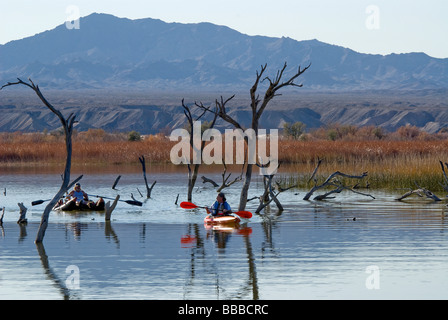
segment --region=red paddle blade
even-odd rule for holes
[[[186,244],[192,243],[197,241],[197,238],[195,236],[191,235],[185,235],[181,237],[181,243]]]
[[[180,204],[181,208],[188,209],[193,209],[199,207],[194,204],[190,202],[181,202]]]
[[[252,213],[248,211],[238,211],[233,213],[243,218],[250,219],[252,217]]]
[[[197,239],[195,236],[191,235],[185,235],[181,237],[181,248],[192,248],[196,245],[197,241]]]

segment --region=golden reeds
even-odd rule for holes
[[[311,140],[305,141],[280,139],[278,154],[282,164],[280,174],[304,187],[315,166],[318,158],[325,159],[318,172],[321,179],[337,170],[349,174],[359,174],[365,171],[369,173],[367,180],[372,188],[414,188],[416,182],[423,187],[436,190],[441,188],[440,184],[443,180],[442,173],[439,161],[448,162],[448,140],[439,139],[411,140],[385,140],[345,141]],[[176,143],[161,135],[150,135],[139,141],[128,141],[125,135],[116,135],[114,138],[91,134],[89,139],[81,135],[76,136],[73,143],[73,165],[93,166],[98,165],[139,165],[138,158],[143,154],[149,163],[170,164],[170,150]],[[38,134],[0,134],[0,166],[22,166],[42,164],[51,165],[58,165],[65,162],[65,149],[63,137]]]
[[[369,172],[367,180],[372,188],[414,188],[416,183],[422,186],[436,190],[442,189],[439,183],[443,181],[441,168],[439,161],[448,161],[448,140],[422,141],[383,141],[323,141],[315,142],[281,141],[279,148],[279,153],[284,161],[290,164],[288,170],[297,172],[297,181],[302,187],[307,181],[307,176],[312,174],[319,157],[324,160],[318,171],[321,179],[337,170],[349,174],[359,174],[365,171]],[[299,178],[304,173],[304,179]]]

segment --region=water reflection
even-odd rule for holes
[[[189,267],[190,265],[189,279],[186,284],[183,298],[187,300],[189,293],[193,290],[189,289],[194,285],[196,276],[201,277],[201,274],[197,275],[196,270],[198,269],[197,262],[202,263],[205,258],[210,259],[210,252],[208,255],[204,246],[207,241],[212,242],[218,250],[218,255],[225,255],[231,238],[235,236],[238,240],[239,245],[243,245],[246,251],[246,258],[243,262],[246,264],[247,272],[246,280],[240,288],[237,288],[230,298],[235,299],[250,299],[259,300],[258,285],[258,281],[256,272],[255,259],[251,242],[250,237],[252,233],[252,228],[245,225],[235,227],[215,226],[201,226],[198,224],[189,224],[187,230],[187,234],[181,236],[181,246],[186,249],[190,249],[190,258]],[[210,271],[214,278],[214,283],[216,298],[219,298],[223,291],[225,290],[221,280],[224,277],[215,264]],[[224,272],[231,274],[233,270],[225,270]],[[202,235],[201,229],[205,229],[205,235]],[[238,265],[238,269],[245,268],[241,265]]]
[[[49,280],[53,283],[54,287],[56,287],[64,300],[68,300],[71,298],[71,294],[70,290],[67,289],[64,283],[53,270],[50,266],[49,259],[45,251],[45,249],[43,244],[42,242],[40,243],[36,243],[36,248],[40,258],[42,265],[42,267]]]
[[[82,299],[84,295],[91,295],[93,291],[100,289],[90,288],[85,284],[81,286],[80,290],[70,290],[66,284],[67,274],[60,271],[62,266],[76,263],[82,275],[88,273],[90,278],[96,268],[102,269],[103,260],[108,260],[113,257],[119,260],[121,256],[127,260],[126,265],[116,270],[120,273],[125,272],[129,276],[129,271],[135,269],[135,265],[150,263],[152,259],[168,259],[172,251],[160,250],[161,243],[153,240],[150,236],[159,226],[148,224],[115,225],[111,222],[93,223],[86,223],[75,222],[62,225],[50,224],[48,232],[52,236],[43,243],[36,244],[36,248],[43,271],[48,281],[59,293],[61,299]],[[212,265],[218,263],[215,256],[230,257],[235,245],[243,247],[246,253],[246,258],[238,263],[236,269],[240,275],[242,270],[246,270],[245,281],[232,291],[230,298],[259,299],[258,282],[256,271],[256,261],[251,240],[252,228],[245,226],[231,229],[207,228],[199,224],[189,224],[173,230],[164,229],[163,233],[169,233],[170,239],[182,229],[186,228],[187,233],[180,236],[182,252],[188,252],[188,280],[183,284],[184,291],[183,298],[190,299],[189,293],[197,294],[197,281],[203,278],[205,271],[215,279],[207,286],[213,287],[217,298],[224,294],[229,295],[227,275],[223,275],[222,271],[215,268],[204,270],[204,261],[211,261]],[[27,226],[19,226],[19,238],[23,246],[27,243]],[[138,242],[145,245],[132,251],[128,249],[136,244],[131,240],[134,234],[138,234]],[[144,268],[139,272],[152,274],[150,265],[148,269]],[[129,283],[124,283],[123,291],[130,290]],[[104,230],[103,238],[106,242],[100,241],[100,230]],[[170,275],[176,277],[181,277],[181,271]],[[120,244],[125,240],[125,249],[122,252]],[[95,258],[99,258],[98,263],[89,266]],[[181,259],[175,263],[182,265],[185,261]],[[48,243],[50,250],[49,254],[44,243]],[[77,250],[73,246],[84,250],[76,254]],[[104,283],[98,285],[106,287],[111,284]],[[110,298],[100,294],[97,298]],[[58,239],[57,246],[52,240]],[[33,231],[37,226],[31,225]],[[159,298],[154,295],[148,298]],[[113,248],[106,244],[114,244]],[[233,274],[235,270],[227,270]],[[140,277],[136,274],[136,278],[133,282]],[[246,266],[241,265],[244,260]],[[120,239],[119,233],[124,236]],[[60,242],[62,234],[63,242]],[[38,289],[30,287],[30,290]],[[115,232],[116,227],[120,230]]]
[[[435,298],[448,297],[448,280],[445,276],[448,259],[447,211],[445,203],[396,203],[392,197],[378,196],[382,201],[366,201],[355,197],[339,201],[294,203],[295,199],[285,201],[285,211],[279,213],[274,206],[234,229],[206,228],[202,223],[204,215],[201,211],[187,212],[157,202],[162,195],[155,193],[155,198],[147,201],[148,206],[135,210],[124,205],[113,214],[112,221],[105,222],[103,216],[94,214],[68,215],[53,213],[43,245],[35,246],[33,242],[38,226],[40,215],[28,217],[28,225],[19,225],[11,218],[2,225],[0,240],[0,298],[23,298],[23,291],[32,298],[87,299],[243,299],[384,298]],[[376,291],[368,290],[365,285],[366,266],[377,265],[381,271],[381,289]],[[75,265],[80,273],[80,289],[68,289],[66,268]]]

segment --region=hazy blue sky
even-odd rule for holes
[[[424,52],[434,57],[448,58],[448,0],[427,0],[423,1],[401,0],[345,0],[341,1],[327,0],[263,0],[254,1],[232,0],[101,0],[15,0],[3,2],[0,8],[0,44],[51,29],[65,22],[73,11],[67,12],[68,6],[75,6],[79,11],[80,16],[86,16],[93,12],[102,12],[133,19],[150,17],[160,19],[167,22],[181,22],[185,23],[210,22],[221,25],[225,25],[249,35],[284,36],[299,40],[317,39],[324,42],[350,48],[359,52],[380,54],[418,52]]]

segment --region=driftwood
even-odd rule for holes
[[[139,160],[142,166],[143,175],[147,192],[147,199],[151,198],[151,193],[153,188],[157,181],[154,181],[150,188],[149,186],[146,175],[146,170],[145,159],[143,155],[140,158],[139,156]]]
[[[314,177],[320,165],[323,162],[320,158],[316,167],[309,181],[314,178],[315,184],[311,189],[305,196],[302,200],[309,200],[313,193],[320,189],[331,186],[336,188],[324,194],[315,197],[314,200],[321,200],[329,198],[330,194],[339,193],[346,190],[375,199],[372,195],[364,193],[357,191],[352,187],[347,187],[342,184],[343,183],[335,178],[339,176],[351,179],[364,179],[367,175],[367,171],[358,176],[354,175],[350,175],[337,171],[328,176],[326,180],[321,184],[317,184],[317,180]]]
[[[414,182],[417,188],[418,189],[411,189],[400,197],[395,200],[400,201],[410,196],[414,195],[414,194],[420,197],[425,197],[433,200],[437,202],[442,200],[434,194],[434,193],[427,189],[419,186],[416,181]],[[443,162],[439,160],[441,167],[444,179],[444,184],[440,184],[444,189],[444,190],[448,192],[448,178],[447,174],[445,170],[445,165],[448,169],[448,163],[443,163]]]
[[[441,199],[437,197],[434,193],[429,190],[425,188],[421,187],[415,182],[417,189],[412,190],[412,189],[400,197],[395,200],[400,201],[410,196],[415,194],[420,197],[422,197],[426,196],[426,197],[435,201],[441,201]]]
[[[105,221],[110,221],[110,219],[111,215],[117,204],[120,197],[120,195],[117,195],[115,199],[112,204],[111,206],[110,201],[106,202],[105,205]]]
[[[395,200],[400,201],[414,194],[418,195],[419,197],[423,197],[425,196],[435,201],[440,201],[442,200],[435,195],[435,194],[428,190],[424,188],[419,188],[421,189],[411,190]]]
[[[339,182],[339,184],[335,183],[330,183],[327,185],[331,185],[336,187],[336,189],[330,191],[322,195],[317,196],[313,199],[316,200],[322,200],[330,197],[328,197],[328,196],[334,193],[339,193],[343,191],[343,190],[347,190],[352,192],[358,194],[370,197],[373,199],[376,199],[372,195],[360,192],[355,190],[354,187],[350,188],[343,185]]]

